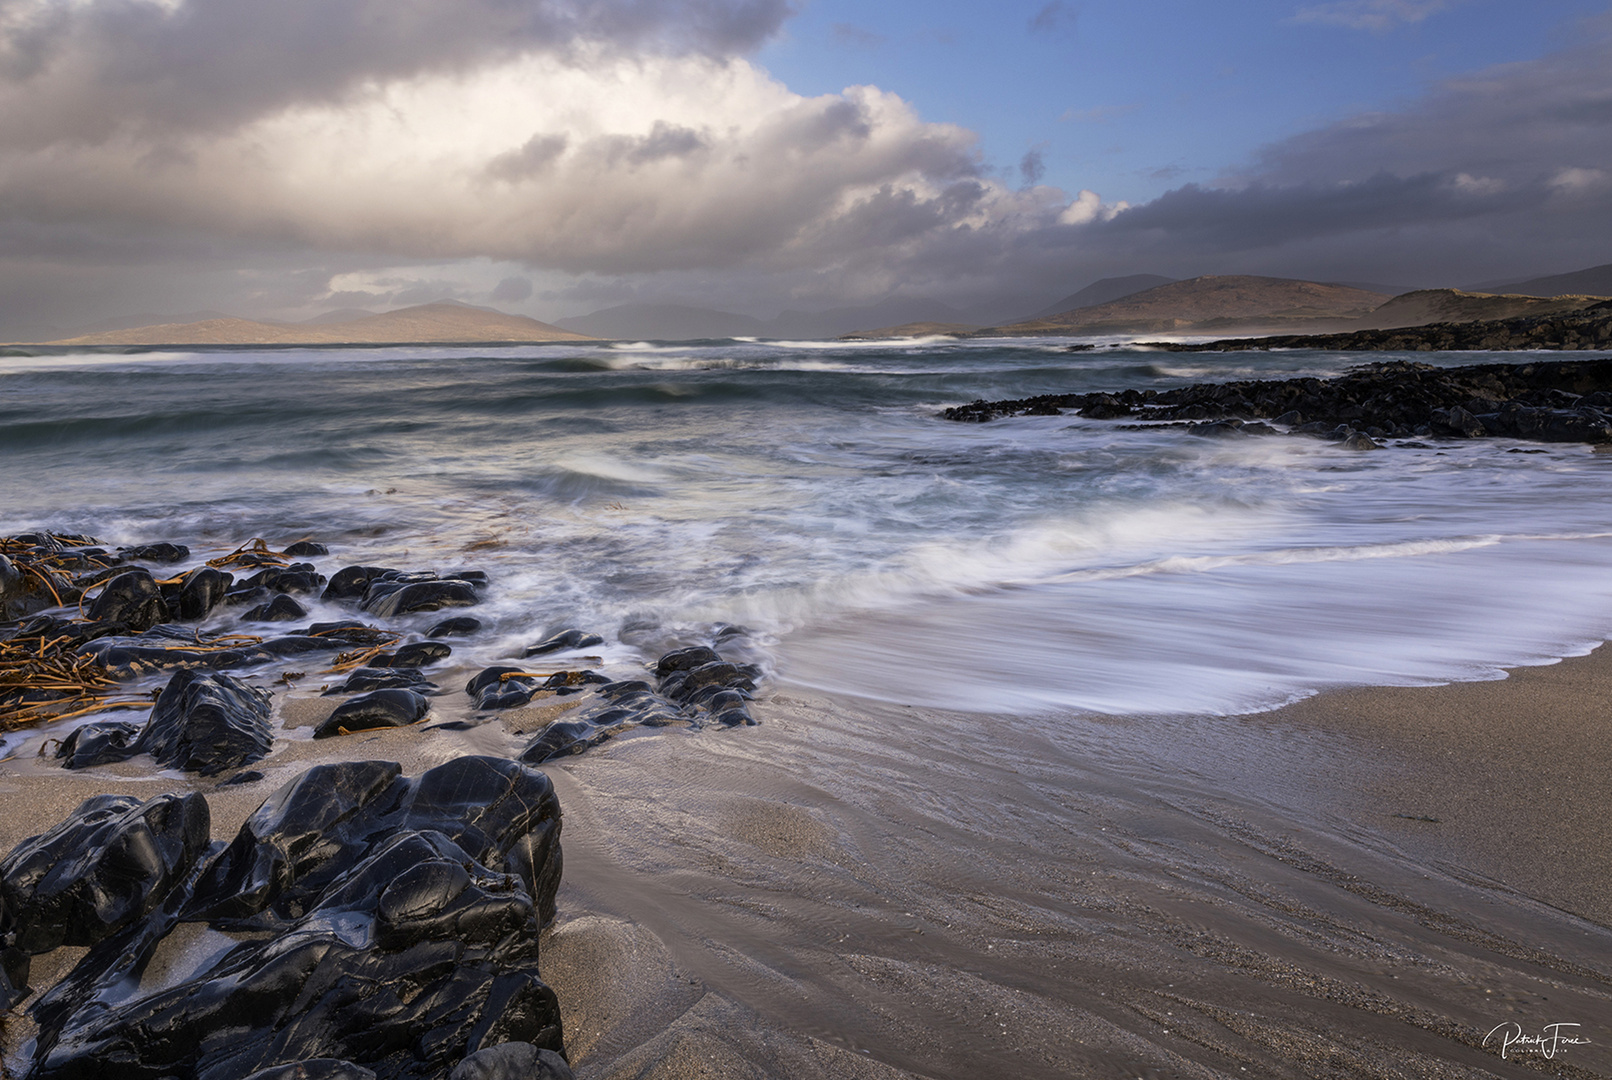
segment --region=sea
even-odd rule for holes
[[[1334,686],[1426,684],[1501,677],[1504,668],[1581,654],[1612,634],[1612,458],[1587,446],[1426,440],[1363,453],[1307,437],[1204,438],[1179,429],[1053,415],[961,424],[940,418],[947,405],[1046,393],[1162,389],[1208,380],[1335,376],[1362,362],[1402,357],[1307,351],[1183,355],[1121,344],[1071,353],[1067,339],[933,339],[887,342],[737,340],[404,347],[9,351],[0,361],[0,535],[43,529],[91,535],[109,546],[172,540],[210,558],[260,537],[276,548],[305,537],[330,546],[320,572],[354,564],[489,572],[482,633],[455,645],[460,661],[494,663],[561,629],[600,633],[598,664],[610,674],[638,673],[665,648],[720,638],[766,671],[762,692],[793,686],[885,703],[989,714],[1217,716],[1269,709]],[[1438,366],[1527,358],[1521,355],[1409,354]]]

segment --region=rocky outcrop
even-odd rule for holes
[[[1217,352],[1283,349],[1311,349],[1341,351],[1494,351],[1517,350],[1584,350],[1612,348],[1612,301],[1589,302],[1581,310],[1478,321],[1444,321],[1419,326],[1362,330],[1351,332],[1228,339],[1192,344],[1149,342],[1144,347],[1176,352]]]
[[[1291,431],[1345,441],[1357,434],[1373,439],[1431,436],[1478,438],[1494,435],[1542,441],[1612,443],[1612,359],[1443,367],[1405,361],[1370,364],[1333,379],[1308,378],[1199,384],[1170,390],[1056,395],[997,402],[980,401],[945,410],[945,419],[978,422],[1018,415],[1058,415],[1068,410],[1090,419],[1176,422],[1207,434],[1273,433],[1267,420]]]

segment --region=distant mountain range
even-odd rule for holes
[[[1567,294],[1612,296],[1612,263],[1583,270],[1527,280],[1510,284],[1498,285],[1482,291],[1494,293],[1549,297]]]
[[[1171,334],[1275,334],[1406,328],[1445,322],[1491,321],[1576,311],[1612,293],[1612,264],[1571,273],[1533,279],[1486,290],[1431,289],[1391,292],[1391,287],[1243,275],[1208,275],[1180,281],[1149,273],[1101,279],[1020,321],[994,326],[937,300],[897,296],[869,305],[816,312],[786,311],[771,319],[687,305],[630,303],[551,323],[447,300],[379,314],[361,309],[331,311],[299,324],[246,320],[211,311],[176,317],[136,316],[104,322],[79,335],[49,343],[65,345],[226,345],[375,344],[758,338],[821,340],[839,337],[996,336]]]
[[[941,302],[922,298],[891,297],[872,305],[813,312],[787,310],[770,320],[695,306],[655,304],[627,304],[604,309],[585,315],[557,320],[558,327],[595,337],[622,340],[681,340],[755,337],[814,340],[832,338],[886,324],[926,322],[980,324],[964,313]]]
[[[588,336],[561,329],[529,318],[453,302],[439,302],[378,314],[353,312],[353,318],[342,318],[340,311],[303,324],[274,324],[225,316],[186,323],[169,323],[94,333],[56,341],[49,344],[95,346],[136,345],[197,345],[390,344],[481,342],[530,342],[586,340]]]

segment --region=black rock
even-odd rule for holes
[[[66,945],[91,947],[146,916],[185,878],[209,845],[210,811],[203,796],[164,794],[144,802],[129,796],[100,795],[83,802],[68,819],[42,835],[23,841],[0,864],[0,893],[13,924],[10,931],[15,947],[32,956]]]
[[[343,682],[324,691],[324,696],[359,693],[385,689],[406,689],[424,693],[438,689],[437,685],[429,681],[418,668],[376,668],[367,666],[353,670]]]
[[[434,768],[417,779],[404,778],[398,765],[387,762],[342,762],[314,767],[275,793],[246,821],[230,846],[211,864],[198,883],[187,916],[247,926],[275,926],[300,917],[359,856],[385,835],[408,830],[439,831],[492,871],[515,875],[536,903],[544,924],[553,918],[561,867],[559,805],[547,776],[504,758],[463,757]]]
[[[695,717],[653,691],[641,680],[624,682],[607,683],[598,687],[599,699],[595,704],[580,706],[578,710],[550,724],[523,749],[519,759],[533,765],[558,758],[581,753],[625,731],[638,727],[693,726]]]
[[[243,785],[254,783],[265,779],[265,774],[257,770],[249,770],[238,773],[219,783],[220,787]]]
[[[565,1059],[551,1050],[541,1049],[525,1042],[507,1042],[477,1052],[461,1061],[449,1075],[448,1080],[574,1080],[574,1075]]]
[[[554,635],[538,644],[527,647],[522,656],[531,657],[561,651],[572,651],[595,646],[603,643],[604,639],[599,635],[575,629],[570,629]]]
[[[342,569],[332,576],[321,597],[326,600],[362,599],[368,590],[370,582],[384,575],[398,573],[395,569],[379,567],[353,566]]]
[[[244,941],[190,980],[166,989],[73,1014],[61,1032],[42,1030],[33,1080],[101,1080],[111,1064],[117,1077],[234,1080],[260,1069],[321,1057],[363,1065],[384,1080],[436,1078],[483,1047],[516,1040],[555,1050],[562,1046],[561,1018],[553,992],[536,976],[539,920],[530,894],[518,877],[494,871],[440,830],[399,828],[365,846],[360,857],[345,863],[307,910],[267,941]]]
[[[661,657],[656,666],[656,674],[658,678],[663,678],[675,672],[691,669],[721,659],[716,651],[706,646],[693,646],[670,652]]]
[[[460,636],[472,634],[481,629],[482,624],[480,620],[474,617],[466,616],[459,616],[445,619],[433,625],[426,633],[427,638],[438,638],[452,636]]]
[[[182,671],[174,675],[158,697],[147,725],[138,742],[140,750],[151,754],[161,765],[209,776],[263,759],[273,746],[269,722],[272,697],[268,691],[251,686],[228,674]]]
[[[466,581],[458,580],[438,579],[403,583],[395,580],[376,581],[370,585],[362,605],[363,610],[383,618],[424,611],[434,611],[446,607],[470,606],[479,602],[475,587]]]
[[[185,575],[178,591],[176,605],[177,616],[180,620],[191,621],[203,619],[222,603],[234,580],[233,575],[211,567],[203,567],[194,569]]]
[[[306,617],[308,613],[306,609],[289,595],[281,594],[269,602],[248,610],[242,617],[245,621],[260,622],[290,622],[299,621]]]
[[[144,725],[138,723],[113,721],[86,724],[74,730],[62,742],[55,755],[69,769],[81,769],[124,761],[140,753],[138,741]]]
[[[541,686],[543,680],[524,673],[524,668],[503,665],[497,665],[482,670],[467,683],[464,691],[476,701],[476,707],[480,709],[505,709],[525,706]]]
[[[165,542],[119,548],[116,555],[124,562],[150,562],[160,564],[172,564],[180,562],[189,557],[191,551],[188,547]]]
[[[344,703],[316,728],[313,737],[319,739],[363,730],[408,726],[421,720],[429,712],[429,702],[420,694],[408,689],[380,689]]]
[[[143,569],[136,569],[121,574],[111,579],[90,606],[88,616],[91,620],[120,622],[135,630],[145,630],[169,620],[171,616],[155,580],[149,572]]]
[[[329,554],[329,548],[320,543],[305,540],[296,542],[285,548],[283,554],[293,557],[309,557],[324,556]]]
[[[376,667],[407,668],[419,668],[446,658],[452,654],[452,648],[435,640],[406,644],[389,653],[380,654],[370,660],[370,665]]]
[[[289,1064],[275,1066],[252,1073],[243,1080],[377,1080],[376,1075],[373,1071],[351,1063],[327,1058],[320,1058]]]

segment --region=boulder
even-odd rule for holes
[[[353,670],[343,682],[324,690],[324,696],[363,693],[385,689],[405,689],[423,693],[438,690],[437,685],[429,681],[418,668],[378,668],[366,666]]]
[[[434,639],[451,636],[462,636],[472,634],[481,629],[482,624],[480,620],[469,616],[458,616],[442,620],[429,628],[426,633],[426,637]]]
[[[151,544],[117,548],[117,555],[123,562],[147,562],[159,564],[176,564],[188,558],[191,550],[186,546],[163,542]]]
[[[272,698],[270,692],[247,684],[228,674],[182,671],[174,675],[158,697],[146,727],[138,741],[139,749],[152,755],[161,765],[209,776],[258,761],[268,754],[273,740],[268,721]]]
[[[289,595],[282,594],[276,596],[269,602],[250,609],[242,616],[243,620],[253,622],[293,622],[303,620],[308,614],[307,610]]]
[[[134,569],[112,578],[89,607],[88,616],[91,620],[120,622],[137,631],[142,631],[167,621],[172,617],[151,574],[143,569]]]
[[[285,548],[283,554],[294,558],[324,556],[329,554],[329,549],[324,544],[306,540],[293,543]]]
[[[56,759],[63,761],[64,767],[73,770],[98,766],[127,760],[140,753],[138,741],[144,725],[131,722],[114,721],[85,724],[77,728],[62,741],[55,754]]]
[[[551,636],[539,644],[528,646],[522,656],[531,657],[561,651],[572,651],[603,644],[604,639],[599,635],[575,629],[570,629]]]
[[[203,619],[222,603],[234,580],[233,575],[211,567],[203,567],[194,569],[185,575],[178,590],[175,607],[178,620],[193,621]]]
[[[382,567],[352,566],[344,568],[331,576],[322,596],[323,600],[362,600],[368,590],[370,582],[384,575],[398,573],[395,569]]]
[[[435,611],[445,607],[471,606],[479,602],[475,587],[467,581],[447,579],[403,582],[392,580],[375,582],[370,585],[362,605],[363,610],[383,619],[415,612]]]
[[[452,648],[436,640],[406,644],[389,653],[378,654],[369,661],[370,665],[376,667],[407,668],[418,668],[445,659],[452,654]]]
[[[409,726],[424,718],[429,711],[429,703],[425,697],[411,689],[380,689],[345,702],[315,729],[313,738],[320,739],[358,731],[382,728]]]
[[[507,1042],[489,1048],[480,1050],[461,1061],[449,1075],[448,1080],[574,1080],[574,1075],[565,1059],[551,1050],[541,1049],[526,1042]]]
[[[130,796],[100,795],[85,801],[63,822],[47,832],[23,841],[0,864],[0,896],[12,922],[11,934],[15,947],[32,956],[63,946],[93,946],[146,916],[187,876],[209,845],[210,811],[203,796],[164,794],[144,802]]]

